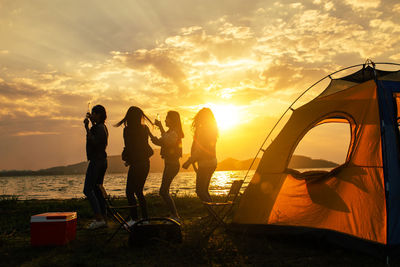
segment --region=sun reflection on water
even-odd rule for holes
[[[216,172],[215,172],[210,183],[210,193],[213,195],[226,195],[228,192],[234,180],[243,179],[245,174],[241,173],[239,175],[237,171],[218,171]]]
[[[82,174],[80,175],[33,176],[11,177],[0,177],[0,196],[18,196],[19,199],[60,199],[79,198],[84,197],[83,192],[83,186],[86,175]],[[233,181],[239,179],[243,179],[247,171],[216,171],[211,180],[209,190],[211,195],[222,195],[227,194]],[[195,196],[195,188],[196,174],[193,172],[180,172],[171,183],[170,194],[181,196],[186,195]],[[104,185],[108,192],[113,196],[125,196],[126,178],[126,173],[107,173],[104,180]],[[144,194],[152,193],[157,195],[161,184],[162,173],[150,173],[146,181],[144,189]],[[243,191],[255,171],[251,171],[241,191]]]

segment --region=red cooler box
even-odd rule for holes
[[[47,213],[39,214],[31,216],[30,227],[31,225],[31,245],[35,246],[48,245],[63,245],[74,239],[75,239],[76,233],[77,216],[76,212],[49,212]]]

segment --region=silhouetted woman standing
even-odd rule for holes
[[[94,229],[107,226],[106,225],[105,219],[106,213],[105,201],[98,185],[102,185],[107,167],[107,158],[106,149],[108,141],[108,130],[104,123],[107,117],[105,108],[101,105],[97,105],[92,108],[92,112],[87,114],[84,120],[84,124],[86,131],[86,151],[89,162],[86,174],[84,188],[84,193],[89,201],[93,210],[95,215],[95,220],[87,227],[90,229]],[[89,129],[89,119],[93,126]]]
[[[181,124],[180,116],[178,112],[174,111],[168,111],[166,118],[165,123],[169,130],[165,131],[160,121],[158,120],[155,121],[155,125],[158,126],[161,132],[161,139],[153,136],[151,139],[154,144],[161,146],[161,156],[164,160],[164,169],[162,178],[162,182],[159,193],[165,202],[171,213],[173,219],[179,220],[179,216],[174,202],[169,193],[170,187],[172,181],[179,171],[180,167],[179,158],[182,157],[182,139],[184,135]]]
[[[197,161],[198,166],[196,172],[196,192],[199,198],[203,201],[211,202],[212,201],[208,190],[211,178],[217,166],[216,149],[216,144],[218,136],[218,129],[216,121],[212,111],[208,108],[202,108],[195,116],[193,120],[192,127],[194,134],[190,158],[181,166],[186,169],[192,164],[194,165]]]
[[[124,143],[125,145],[123,156],[124,159],[129,166],[127,178],[126,193],[127,198],[130,205],[137,205],[136,197],[137,197],[141,210],[142,218],[148,218],[147,210],[147,206],[143,191],[144,185],[150,169],[150,162],[149,158],[153,155],[153,151],[148,142],[149,135],[151,135],[149,128],[143,123],[146,118],[151,124],[151,122],[143,112],[141,109],[135,106],[131,106],[122,120],[115,125],[115,128],[123,124],[125,126],[123,132]],[[129,223],[131,224],[138,219],[138,215],[137,208],[131,208],[131,220]]]

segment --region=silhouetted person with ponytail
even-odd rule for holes
[[[107,167],[107,158],[106,149],[108,142],[108,130],[104,123],[107,117],[105,108],[101,105],[97,105],[92,108],[92,112],[87,114],[84,120],[84,124],[86,131],[86,151],[89,162],[86,174],[84,188],[84,193],[88,199],[94,212],[95,220],[89,224],[88,229],[94,229],[107,226],[105,219],[106,219],[106,210],[105,201],[101,192],[98,186],[103,184],[104,177]],[[89,119],[93,126],[89,129]]]
[[[216,121],[212,111],[208,108],[202,108],[195,116],[192,123],[192,129],[194,133],[193,141],[191,149],[191,157],[181,166],[186,169],[187,169],[192,163],[196,172],[196,192],[199,198],[203,201],[210,202],[212,201],[208,190],[211,178],[217,166],[216,149],[216,144],[218,136],[218,129]],[[197,162],[198,167],[194,166]]]
[[[148,139],[151,134],[149,128],[144,123],[145,118],[151,123],[152,123],[139,107],[131,106],[122,120],[114,126],[117,127],[124,125],[123,135],[125,147],[123,154],[123,158],[129,166],[127,178],[126,193],[127,198],[130,205],[137,205],[136,197],[140,205],[142,218],[146,218],[148,217],[146,201],[143,192],[144,185],[150,169],[150,162],[149,158],[153,155],[153,151],[148,143]],[[131,220],[128,224],[132,224],[139,219],[137,208],[131,208]]]
[[[161,134],[161,138],[151,137],[153,143],[161,147],[160,155],[164,160],[164,168],[161,187],[159,192],[171,213],[171,217],[179,222],[179,216],[174,201],[169,193],[171,183],[179,171],[180,167],[179,157],[182,157],[182,139],[184,136],[179,113],[175,111],[169,111],[166,116],[165,123],[169,130],[165,131],[160,121],[156,120],[154,124],[159,127]]]

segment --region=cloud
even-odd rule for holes
[[[45,94],[45,91],[37,88],[33,86],[26,83],[16,83],[12,84],[8,83],[4,82],[0,82],[0,96],[7,98],[11,100],[26,98],[33,99],[41,97]]]
[[[310,80],[318,78],[318,73],[324,74],[330,70],[348,64],[347,55],[352,55],[352,60],[363,59],[381,55],[395,49],[396,37],[382,45],[387,52],[371,48],[370,44],[384,39],[396,32],[399,27],[390,17],[380,18],[378,14],[366,25],[337,16],[335,12],[342,6],[334,1],[324,3],[323,9],[313,9],[313,5],[323,5],[320,1],[299,3],[277,3],[273,6],[258,5],[253,11],[256,16],[250,17],[226,15],[202,24],[181,28],[177,33],[157,42],[153,47],[138,49],[128,52],[115,50],[108,59],[102,62],[80,61],[74,72],[66,74],[55,71],[50,71],[18,80],[21,85],[14,84],[17,89],[13,96],[8,87],[8,97],[20,99],[31,90],[32,96],[45,97],[47,102],[53,103],[60,111],[71,114],[78,103],[83,107],[88,101],[105,103],[115,109],[135,105],[142,105],[151,110],[170,105],[181,106],[180,101],[190,105],[210,99],[222,101],[244,101],[248,104],[263,95],[278,91],[295,92],[296,88],[304,88]],[[367,1],[366,6],[374,6],[379,2]],[[359,1],[347,1],[353,6],[357,6]],[[377,32],[371,37],[370,31]],[[33,89],[24,88],[31,85]]]
[[[375,30],[387,32],[391,34],[395,34],[399,32],[400,31],[399,27],[398,29],[399,24],[394,22],[390,20],[374,19],[370,21],[370,25],[371,27],[377,29]]]
[[[131,54],[126,55],[125,59],[128,66],[133,67],[131,68],[142,70],[150,66],[154,68],[162,77],[169,79],[174,83],[181,89],[185,89],[183,82],[186,78],[183,72],[176,61],[174,60],[173,55],[177,52],[164,49],[155,49],[150,51],[146,50],[138,50]]]
[[[288,101],[300,90],[329,72],[354,61],[384,54],[381,50],[372,49],[369,43],[380,41],[396,31],[397,24],[388,17],[373,19],[366,25],[335,15],[336,9],[342,7],[334,2],[324,3],[323,9],[313,9],[312,5],[322,5],[322,1],[312,3],[277,4],[272,7],[257,7],[254,11],[255,17],[222,16],[206,24],[183,27],[174,35],[169,36],[152,47],[133,50],[132,52],[114,50],[108,59],[101,62],[81,61],[75,71],[65,74],[55,71],[39,74],[34,78],[18,81],[42,89],[48,102],[53,104],[52,112],[58,116],[64,113],[71,114],[78,119],[79,114],[76,103],[83,108],[90,101],[104,103],[118,114],[122,114],[129,105],[139,105],[152,112],[172,106],[183,109],[210,101],[219,102],[233,102],[247,105],[266,96]],[[386,51],[393,50],[397,39],[384,44]],[[370,37],[371,29],[381,38]],[[15,95],[19,97],[26,91],[22,91]]]
[[[381,1],[379,0],[346,0],[344,1],[354,9],[363,9],[378,8],[381,3]]]
[[[16,136],[25,136],[42,135],[57,135],[61,133],[57,132],[49,132],[33,131],[29,131],[25,132],[19,132],[13,135]]]

